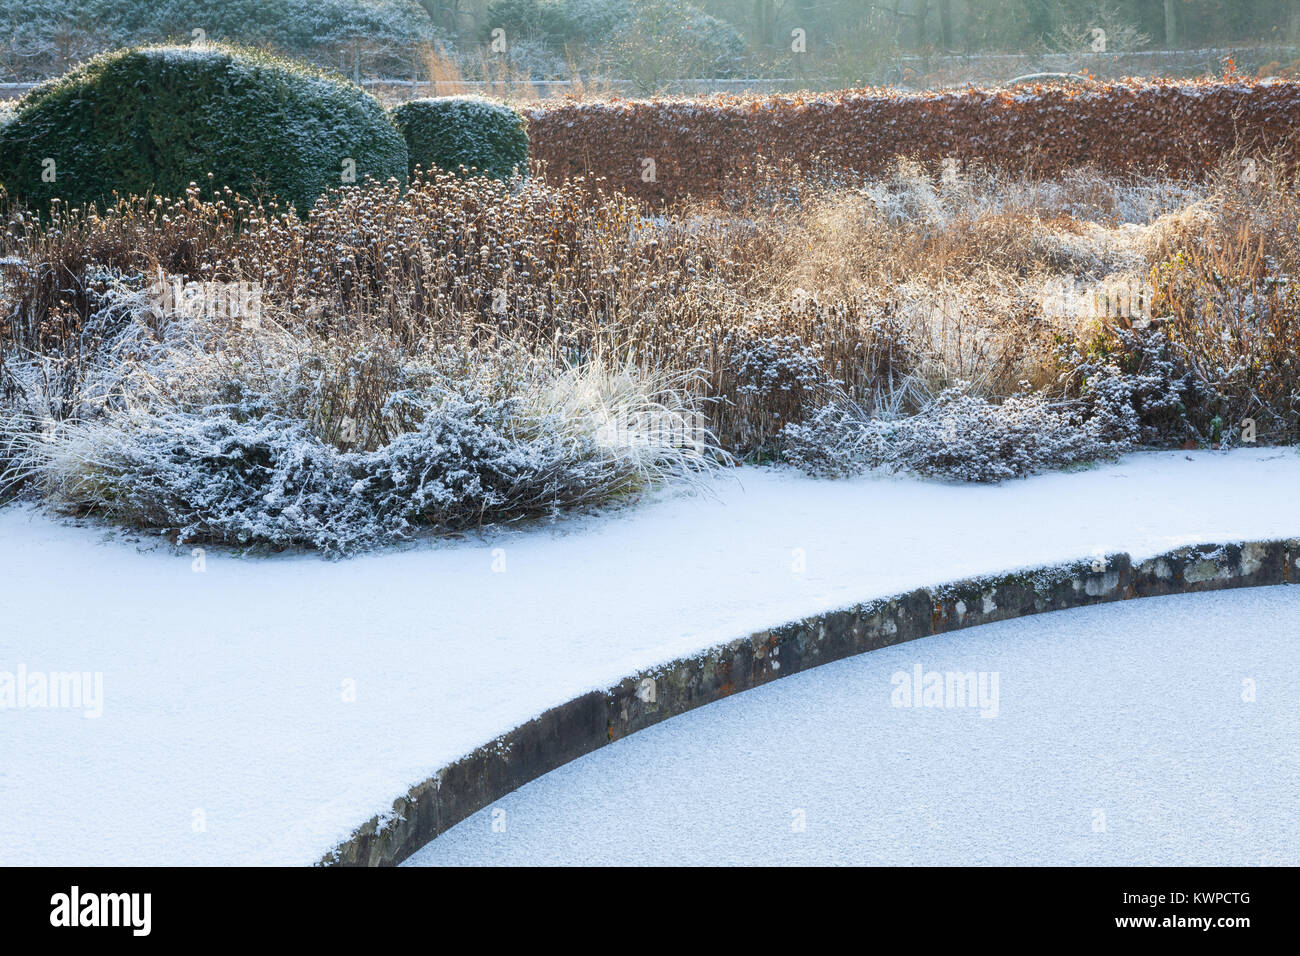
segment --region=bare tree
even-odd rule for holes
[[[930,16],[931,0],[913,0],[914,9],[908,10],[900,9],[902,0],[893,0],[892,6],[885,6],[878,4],[869,4],[870,7],[887,12],[896,18],[908,19],[912,22],[916,47],[921,48],[925,47],[928,42],[927,22]]]
[[[771,46],[775,44],[775,0],[754,0],[754,29],[759,44],[765,46]]]

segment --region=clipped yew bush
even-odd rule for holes
[[[452,96],[411,100],[392,110],[393,121],[406,140],[411,172],[418,166],[427,170],[433,167],[456,173],[463,166],[470,171],[500,179],[508,179],[516,169],[526,170],[529,143],[525,120],[520,113],[500,103],[473,96]]]
[[[229,188],[248,196],[277,197],[304,210],[329,188],[368,177],[405,179],[407,168],[406,145],[378,101],[348,82],[300,64],[251,50],[207,45],[196,47],[145,47],[120,50],[94,58],[63,77],[38,86],[22,100],[12,120],[0,128],[0,179],[13,197],[41,210],[54,198],[73,205],[111,200],[113,192],[181,196],[190,182]]]

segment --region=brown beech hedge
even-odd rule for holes
[[[872,90],[757,96],[725,96],[557,104],[533,109],[528,116],[533,158],[545,161],[547,178],[603,177],[609,186],[656,205],[690,198],[716,198],[729,188],[743,193],[759,158],[802,165],[820,164],[868,174],[885,171],[900,154],[934,167],[976,164],[1048,174],[1089,163],[1109,171],[1165,172],[1176,177],[1203,175],[1228,150],[1282,154],[1294,161],[1300,122],[1300,82],[1233,78],[1221,80],[1128,80],[1075,87],[1025,85],[1010,89],[970,89],[922,94]]]

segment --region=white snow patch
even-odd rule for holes
[[[995,486],[956,485],[897,478],[817,481],[778,471],[745,469],[718,484],[718,498],[666,498],[599,518],[328,562],[306,555],[253,560],[210,549],[198,574],[191,554],[133,545],[97,526],[59,522],[27,506],[0,510],[0,670],[103,672],[103,716],[92,721],[71,710],[15,709],[0,714],[0,865],[311,863],[432,772],[546,709],[633,673],[791,619],[952,579],[1121,551],[1143,558],[1186,544],[1300,536],[1300,457],[1291,449],[1251,449],[1225,453],[1149,452],[1089,471],[1049,474]]]
[[[409,865],[1124,865],[1297,865],[1300,861],[1300,816],[1294,812],[1294,783],[1300,772],[1300,714],[1293,705],[1300,693],[1300,587],[1278,587],[1156,598],[1024,618],[889,648],[799,674],[648,728],[535,780],[448,831],[413,857]],[[919,666],[924,674],[972,674],[998,706],[993,719],[961,697],[932,699],[929,706],[896,706],[895,692]],[[493,830],[493,812],[504,812],[505,831]],[[1254,682],[1254,700],[1243,700],[1245,679]]]

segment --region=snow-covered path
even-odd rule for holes
[[[0,710],[0,863],[311,863],[432,771],[551,706],[645,668],[784,621],[928,584],[1116,550],[1144,557],[1185,544],[1300,535],[1300,457],[1294,450],[1260,449],[1230,453],[1145,453],[1093,471],[1047,475],[995,487],[872,478],[835,483],[746,468],[718,485],[718,498],[665,498],[613,515],[330,563],[308,556],[248,559],[210,551],[202,574],[192,570],[191,556],[60,522],[27,508],[0,509],[0,670],[103,672],[103,715],[94,720],[72,710]]]
[[[879,650],[792,676],[650,727],[535,780],[448,831],[413,857],[409,864],[615,865],[820,864],[929,865],[1300,865],[1300,748],[1300,586],[1153,598],[1019,619]],[[892,697],[920,665],[924,672],[984,673],[988,720],[978,707],[895,707]]]

